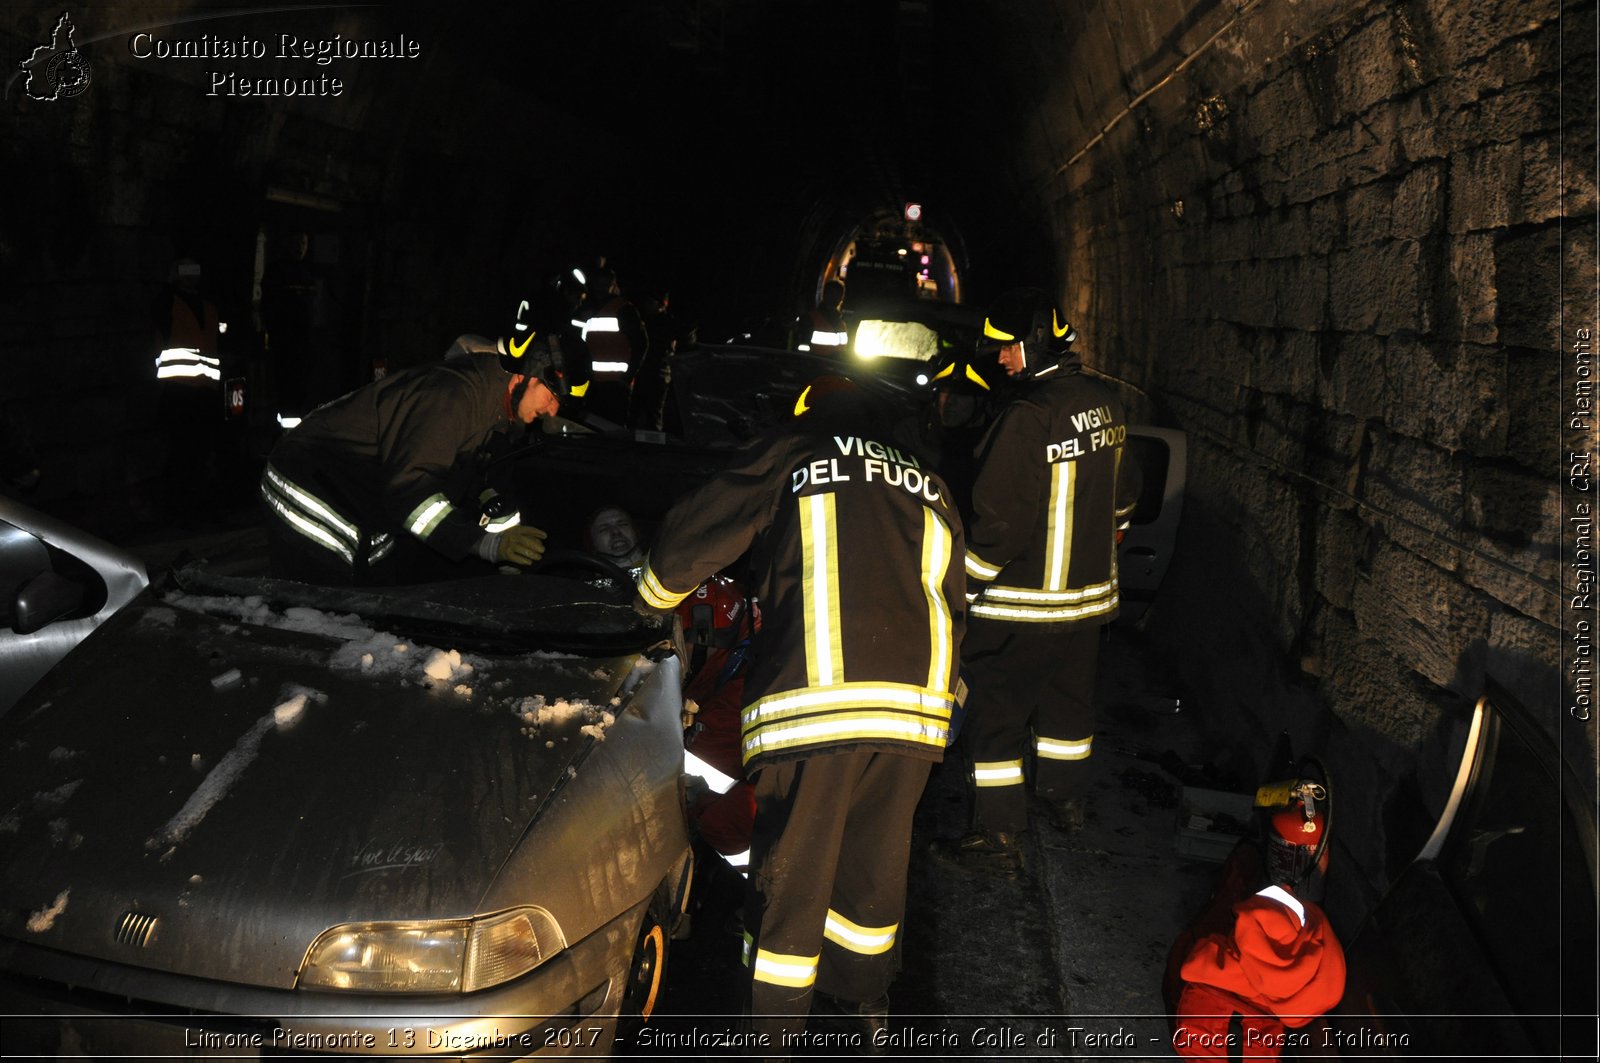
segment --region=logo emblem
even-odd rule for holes
[[[508,339],[508,346],[510,353],[513,358],[521,358],[534,337],[534,334],[530,332],[519,346],[515,339]]]
[[[23,89],[29,97],[43,101],[52,101],[77,96],[86,90],[91,79],[91,67],[74,42],[75,27],[69,12],[63,11],[55,25],[50,44],[37,46],[30,57],[18,64],[27,77]]]

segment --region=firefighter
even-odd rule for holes
[[[849,339],[848,328],[842,313],[842,306],[846,292],[844,282],[836,277],[825,282],[817,305],[800,318],[796,332],[796,338],[799,349],[819,354],[841,354]]]
[[[170,287],[157,306],[159,341],[154,373],[160,386],[159,410],[168,448],[163,478],[168,511],[187,517],[199,517],[213,499],[220,466],[227,458],[220,345],[222,328],[216,306],[201,294],[202,268],[196,260],[186,258],[175,261],[169,274]]]
[[[1119,604],[1115,544],[1137,501],[1138,473],[1125,451],[1126,421],[1120,404],[1108,389],[1081,373],[1082,363],[1069,349],[1076,335],[1042,291],[1021,288],[996,301],[985,319],[983,336],[999,346],[999,365],[1023,387],[982,439],[972,500],[973,514],[965,563],[972,624],[962,657],[971,691],[963,735],[973,770],[973,830],[963,838],[936,840],[933,853],[944,862],[1012,877],[1025,870],[1018,835],[1029,823],[1023,760],[1032,747],[1035,795],[1059,830],[1082,827],[1084,762],[1091,753],[1094,722],[1091,700],[1101,626],[1115,618]]]
[[[801,393],[793,425],[754,444],[726,471],[675,505],[665,518],[638,582],[638,608],[664,612],[675,607],[706,578],[750,551],[752,588],[763,612],[744,692],[740,746],[757,804],[744,909],[751,1028],[775,1051],[803,1028],[813,1004],[869,1031],[884,1026],[905,891],[913,812],[933,762],[941,761],[947,741],[965,616],[962,524],[943,481],[913,453],[883,437],[885,420],[847,380],[825,376]]]
[[[629,385],[645,357],[649,343],[643,320],[634,304],[623,296],[614,271],[602,266],[590,275],[587,303],[581,316],[581,333],[590,357],[590,379],[589,406],[598,413],[619,423],[626,422]]]
[[[394,583],[402,567],[395,551],[402,543],[419,542],[454,562],[475,555],[486,561],[526,566],[543,557],[545,532],[509,519],[497,523],[479,504],[480,451],[487,451],[498,434],[557,413],[564,393],[559,360],[527,322],[528,301],[522,301],[512,335],[499,341],[492,353],[466,350],[442,361],[390,374],[315,410],[281,439],[271,452],[259,486],[272,546],[272,572],[279,577],[339,586]]]

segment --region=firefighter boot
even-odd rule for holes
[[[808,1033],[841,1035],[838,1042],[852,1048],[855,1055],[882,1056],[886,1052],[884,1037],[888,1027],[889,1001],[887,995],[865,1002],[850,1001],[817,990],[813,995]]]
[[[1045,813],[1052,826],[1065,833],[1073,833],[1083,829],[1087,816],[1087,801],[1082,797],[1064,798],[1054,798],[1040,795],[1035,797],[1036,803]]]
[[[1017,836],[1009,832],[993,831],[975,831],[957,839],[935,839],[930,848],[931,855],[941,863],[960,870],[978,872],[1006,879],[1015,879],[1025,871],[1024,855]]]

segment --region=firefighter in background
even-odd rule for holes
[[[163,482],[168,512],[185,517],[195,516],[213,498],[227,444],[220,349],[221,324],[216,306],[201,295],[202,268],[196,260],[185,258],[175,262],[169,275],[169,288],[155,309],[160,337],[154,372],[160,387],[159,414],[168,446]]]
[[[962,524],[941,478],[881,431],[886,421],[849,382],[830,376],[814,382],[797,401],[797,422],[747,448],[732,467],[675,505],[664,520],[638,583],[638,608],[664,612],[678,606],[702,581],[751,551],[751,585],[763,614],[745,687],[741,753],[757,804],[744,909],[751,1028],[780,1050],[783,1033],[799,1033],[814,1002],[868,1033],[885,1025],[905,892],[913,813],[932,765],[944,757],[957,677],[957,656],[965,620]]]
[[[846,292],[844,282],[836,277],[825,282],[818,304],[800,318],[796,337],[798,349],[819,354],[837,354],[842,352],[849,340],[848,328],[843,316],[842,307]]]
[[[1057,829],[1074,830],[1083,825],[1083,778],[1094,732],[1092,696],[1101,628],[1118,614],[1116,542],[1138,499],[1138,472],[1125,450],[1126,420],[1120,404],[1107,388],[1083,374],[1081,362],[1069,349],[1076,335],[1043,292],[1024,288],[1001,297],[987,313],[983,336],[999,345],[999,365],[1024,387],[981,441],[966,562],[972,623],[962,658],[971,690],[963,736],[972,765],[974,830],[962,838],[935,841],[934,856],[960,867],[1012,877],[1025,870],[1018,834],[1029,824],[1024,761],[1030,742],[1035,759],[1034,792]]]
[[[545,532],[511,519],[496,520],[483,506],[480,453],[495,448],[497,436],[558,412],[564,391],[559,364],[548,345],[537,341],[523,300],[512,333],[488,351],[466,349],[442,361],[390,374],[313,411],[274,446],[259,484],[269,532],[273,576],[339,586],[394,583],[405,566],[395,552],[419,542],[454,562],[474,555],[486,561],[526,566],[543,557]]]
[[[650,342],[642,319],[635,305],[623,296],[614,271],[602,265],[589,276],[588,296],[581,320],[581,335],[589,353],[590,387],[587,399],[589,409],[620,424],[627,420],[629,385],[645,357]]]

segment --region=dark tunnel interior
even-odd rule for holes
[[[42,481],[29,500],[114,540],[148,507],[162,459],[148,359],[151,307],[176,257],[199,261],[236,353],[251,353],[262,272],[304,233],[328,294],[326,326],[338,353],[317,383],[331,396],[387,369],[435,359],[458,333],[502,333],[518,294],[556,269],[605,257],[630,293],[665,292],[709,341],[809,308],[829,271],[876,240],[922,241],[933,250],[927,296],[973,306],[1019,283],[1048,288],[1074,319],[1088,366],[1116,386],[1135,421],[1187,432],[1190,469],[1178,557],[1143,633],[1202,707],[1228,756],[1257,769],[1282,731],[1335,763],[1348,791],[1348,851],[1373,896],[1390,874],[1387,833],[1398,809],[1436,809],[1472,704],[1492,679],[1530,707],[1589,787],[1595,775],[1588,658],[1573,658],[1593,579],[1592,544],[1574,524],[1592,487],[1572,464],[1597,450],[1588,391],[1595,304],[1595,7],[1577,0],[1144,0],[982,0],[662,0],[621,4],[544,0],[521,5],[397,4],[249,9],[187,2],[74,4],[70,13],[90,77],[75,95],[36,99],[19,64],[52,35],[61,7],[19,2],[0,21],[0,53],[7,57],[0,235],[0,346],[8,369],[0,400],[41,454]],[[394,57],[323,54],[360,41],[381,43]]]

